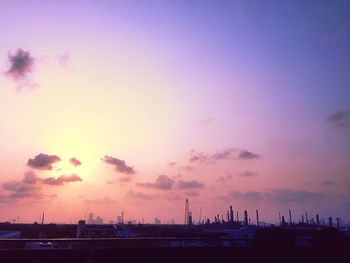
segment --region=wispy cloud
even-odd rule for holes
[[[178,166],[178,170],[183,171],[191,172],[195,170],[195,168],[194,167],[189,165],[184,165],[186,166]]]
[[[63,185],[67,183],[82,181],[82,178],[77,175],[73,174],[71,175],[62,175],[56,178],[54,177],[49,177],[42,179],[42,183],[44,184],[51,185]]]
[[[44,154],[40,153],[39,155],[35,156],[35,158],[31,159],[28,160],[27,165],[35,169],[48,170],[52,170],[53,168],[52,164],[61,161],[60,157],[53,155]]]
[[[173,179],[166,175],[159,175],[155,182],[153,183],[137,183],[137,186],[145,187],[149,187],[165,190],[173,189],[172,188],[174,184],[175,183]]]
[[[349,127],[350,125],[350,111],[346,111],[341,109],[339,109],[337,110],[328,116],[327,121],[329,123],[335,126],[340,128]]]
[[[261,192],[255,191],[246,191],[248,192],[232,191],[228,192],[228,194],[223,196],[219,196],[218,199],[227,201],[228,200],[239,200],[245,202],[259,202],[264,201],[275,204],[288,204],[293,203],[298,204],[303,204],[307,202],[310,203],[317,203],[323,200],[325,200],[326,196],[325,194],[318,192],[314,192],[303,190],[278,188],[274,189],[270,189],[266,191]]]
[[[196,191],[188,191],[184,193],[186,194],[184,195],[194,197],[196,196],[199,196],[200,194]]]
[[[266,194],[266,198],[270,201],[277,203],[296,203],[315,202],[320,202],[320,201],[325,199],[326,198],[325,194],[318,192],[312,192],[304,190],[285,189],[281,188],[282,189],[273,189],[269,190]]]
[[[255,191],[242,192],[238,191],[232,191],[228,194],[227,198],[232,199],[244,201],[249,202],[257,202],[262,201],[265,197],[265,193],[263,193]]]
[[[107,163],[108,164],[115,166],[115,168],[118,172],[128,174],[135,174],[134,168],[130,166],[127,165],[124,160],[121,160],[117,158],[110,156],[105,155],[101,160]]]
[[[202,152],[198,152],[194,150],[189,151],[189,156],[188,161],[191,163],[215,163],[216,161],[223,160],[249,160],[256,159],[261,157],[261,155],[251,152],[251,151],[235,149],[234,148],[230,148],[222,151],[217,152],[213,154],[209,153]]]
[[[203,188],[204,187],[204,183],[199,182],[195,180],[188,181],[180,180],[179,180],[178,184],[178,188],[181,189],[199,188]]]
[[[65,68],[69,68],[71,65],[71,58],[69,54],[67,53],[63,53],[65,54],[61,54],[57,56],[57,60],[58,64]]]
[[[153,195],[140,192],[135,192],[131,190],[128,193],[127,191],[126,198],[136,199],[140,199],[147,200],[153,199],[157,196]]]
[[[217,182],[224,183],[228,182],[231,178],[232,180],[232,176],[233,175],[229,174],[225,176],[221,176],[217,179],[216,180]]]
[[[245,177],[251,177],[259,175],[258,174],[258,173],[247,170],[239,174],[240,176]]]
[[[242,150],[244,151],[240,151],[238,155],[238,159],[243,159],[247,160],[259,158],[261,156],[259,155],[246,150]]]
[[[201,120],[200,120],[199,124],[204,125],[210,124],[215,122],[217,120],[213,117],[212,116],[205,118]]]

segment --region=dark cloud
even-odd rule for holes
[[[63,185],[67,183],[73,182],[82,181],[82,178],[77,175],[73,174],[71,175],[62,175],[57,178],[53,177],[50,177],[42,179],[42,183],[44,184],[53,185]]]
[[[188,161],[192,163],[196,162],[201,163],[215,163],[216,161],[223,160],[246,160],[255,159],[260,157],[260,155],[251,152],[246,150],[241,150],[230,148],[225,150],[224,150],[213,154],[201,152],[197,152],[193,150],[192,149],[189,153],[189,157]]]
[[[24,173],[24,177],[21,181],[17,181],[13,180],[2,184],[2,188],[8,193],[6,194],[0,194],[0,199],[7,202],[12,202],[18,199],[23,198],[30,198],[41,199],[47,197],[54,197],[57,195],[48,194],[44,194],[41,190],[42,184],[46,184],[61,185],[65,183],[77,181],[81,181],[82,179],[76,175],[66,176],[61,176],[56,179],[51,177],[43,179],[39,177],[32,171],[27,171],[29,172]]]
[[[24,173],[24,177],[22,181],[23,183],[28,184],[36,184],[39,180],[40,182],[40,178],[32,171],[28,171]]]
[[[114,205],[118,202],[117,201],[110,198],[106,196],[104,198],[100,199],[88,199],[84,200],[85,205]]]
[[[193,150],[191,150],[189,154],[190,155],[189,158],[189,162],[197,162],[201,163],[208,162],[210,159],[210,155],[209,155],[206,153],[201,152],[197,152]]]
[[[30,73],[32,72],[34,66],[35,60],[35,59],[31,56],[29,51],[25,51],[21,49],[17,49],[15,53],[13,54],[9,51],[8,57],[10,65],[10,67],[5,73],[11,78],[16,81],[20,81],[27,78]]]
[[[81,163],[78,159],[77,159],[74,157],[69,160],[70,164],[76,167],[82,164]]]
[[[216,161],[217,160],[234,159],[234,154],[235,156],[236,150],[234,149],[227,149],[221,152],[218,152],[212,155],[211,158],[212,159]]]
[[[168,190],[172,188],[174,184],[175,183],[173,179],[166,175],[159,175],[155,183],[137,183],[138,186],[145,187],[151,187],[164,190]]]
[[[229,174],[225,176],[220,176],[216,181],[221,183],[225,183],[229,181],[231,178],[232,180],[232,176],[233,175]]]
[[[102,161],[103,161],[111,165],[114,165],[117,171],[121,173],[130,174],[135,174],[134,168],[127,165],[126,164],[124,160],[120,160],[120,159],[105,155],[103,159],[102,157]]]
[[[52,170],[53,166],[51,165],[57,162],[61,161],[61,160],[58,156],[39,153],[41,154],[37,155],[34,159],[29,159],[27,163],[27,165],[33,168],[37,169],[48,170]]]
[[[350,111],[346,111],[341,109],[339,109],[337,110],[328,116],[327,121],[329,123],[330,123],[335,126],[341,128],[350,126]]]
[[[180,180],[178,183],[178,188],[181,189],[198,188],[203,188],[204,186],[204,184],[195,180],[190,181],[186,181]]]
[[[244,151],[240,151],[238,155],[238,159],[244,159],[246,160],[259,158],[261,156],[259,155],[246,150],[242,150]]]
[[[252,171],[247,170],[239,174],[240,176],[245,177],[252,177],[257,175],[257,173],[256,172],[252,172]]]
[[[135,192],[131,190],[132,191],[129,191],[126,195],[127,198],[136,199],[140,199],[147,200],[154,199],[156,196],[155,195],[147,194],[140,192]]]
[[[36,185],[32,184],[24,183],[20,181],[9,181],[11,182],[6,182],[2,184],[2,188],[7,191],[11,193],[5,197],[12,199],[30,197],[35,197],[40,198],[42,195],[39,188]]]

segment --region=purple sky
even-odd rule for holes
[[[35,221],[46,210],[48,221],[63,222],[84,218],[86,212],[94,212],[107,219],[115,219],[123,210],[127,218],[152,222],[156,216],[166,222],[174,218],[177,223],[183,222],[184,200],[188,197],[196,221],[200,208],[206,217],[212,218],[219,213],[225,214],[230,203],[237,211],[261,209],[261,220],[275,222],[279,211],[285,215],[292,208],[296,222],[304,211],[326,218],[331,215],[350,222],[350,5],[347,1],[72,1],[0,1],[0,113],[0,192],[1,222],[18,217],[27,222]]]

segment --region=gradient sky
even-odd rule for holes
[[[15,219],[25,222],[38,221],[45,210],[46,222],[75,222],[91,211],[107,220],[114,219],[124,211],[126,220],[153,222],[156,216],[164,222],[172,220],[183,224],[185,199],[189,198],[194,220],[198,221],[200,208],[203,218],[225,213],[229,204],[242,215],[245,208],[251,216],[259,208],[261,221],[278,222],[278,212],[285,216],[291,208],[295,222],[307,211],[311,218],[320,213],[320,218],[341,217],[344,223],[350,220],[350,1],[89,1],[0,1],[0,210],[0,222]]]

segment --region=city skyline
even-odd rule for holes
[[[0,1],[0,24],[2,39],[0,43],[0,210],[0,222],[19,217],[25,222],[35,222],[44,211],[46,222],[67,222],[71,217],[76,221],[91,211],[107,220],[116,220],[123,210],[129,218],[151,222],[156,218],[164,222],[183,223],[186,198],[190,200],[193,221],[198,221],[199,214],[212,219],[219,213],[224,215],[229,204],[242,215],[245,209],[252,214],[259,209],[261,221],[275,223],[278,219],[278,211],[286,216],[291,208],[295,221],[306,212],[313,218],[318,213],[323,219],[340,217],[344,223],[350,222],[350,15],[350,4],[345,1],[320,2],[200,1],[54,1]]]

